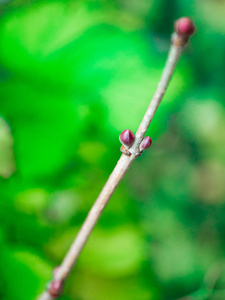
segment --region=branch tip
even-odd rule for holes
[[[188,43],[190,36],[194,34],[196,31],[196,27],[193,21],[190,17],[182,17],[180,18],[174,22],[174,33],[172,36],[172,43],[177,46],[179,47],[183,47]]]

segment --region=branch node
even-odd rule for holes
[[[64,286],[64,284],[63,280],[59,280],[55,279],[51,281],[47,286],[47,290],[50,296],[56,298],[58,298],[61,294],[63,290]]]
[[[128,156],[131,156],[131,152],[129,152],[127,148],[123,145],[120,147],[120,151],[124,154]]]

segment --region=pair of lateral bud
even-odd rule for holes
[[[121,147],[121,151],[128,156],[132,154],[129,152],[129,148],[133,145],[135,140],[135,136],[133,132],[131,130],[127,129],[123,131],[122,131],[119,137],[119,139],[123,146]],[[145,137],[144,137],[140,144],[139,148],[140,152],[141,155],[142,151],[150,147],[152,143],[152,141],[151,137],[147,136]]]

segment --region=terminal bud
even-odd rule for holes
[[[192,19],[188,17],[183,17],[179,19],[175,22],[175,32],[179,35],[181,35],[187,37],[191,36],[195,31],[195,26]]]

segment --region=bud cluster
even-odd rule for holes
[[[120,135],[119,139],[122,144],[121,150],[124,154],[129,155],[131,155],[130,151],[129,153],[129,148],[133,145],[135,140],[135,136],[133,132],[131,130],[127,129],[123,131],[122,131]],[[140,152],[139,155],[141,154],[143,150],[147,149],[151,146],[152,142],[152,139],[148,136],[146,136],[141,142],[139,148]]]

